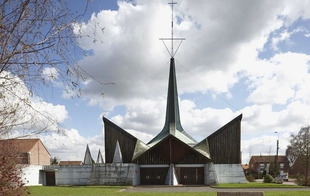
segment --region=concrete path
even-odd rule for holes
[[[237,188],[232,189],[222,188],[212,188],[208,186],[157,186],[138,186],[136,187],[132,187],[122,190],[125,192],[243,192],[264,191],[309,191],[309,195],[310,193],[310,187],[306,188],[254,188],[250,189],[244,188],[237,189]]]

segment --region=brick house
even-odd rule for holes
[[[73,165],[77,166],[78,165],[82,165],[83,162],[81,161],[60,161],[59,164],[61,166],[69,165]]]
[[[21,178],[26,186],[39,185],[47,185],[47,179],[50,173],[54,174],[55,173],[49,172],[44,171],[43,167],[50,164],[50,154],[47,149],[41,141],[40,139],[9,139],[7,140],[0,140],[0,150],[6,151],[10,152],[5,156],[15,156],[17,159],[17,163],[22,165],[22,171]]]
[[[269,170],[269,167],[274,164],[276,156],[275,155],[269,156],[262,155],[258,156],[252,156],[249,163],[249,169],[252,171],[263,172],[265,169],[268,173]],[[284,155],[279,155],[278,157],[278,161],[279,165],[280,173],[288,173],[289,169],[289,162],[286,156]]]
[[[40,139],[10,139],[8,140],[0,140],[0,145],[3,146],[9,147],[17,153],[18,153],[18,163],[20,164],[33,165],[50,165],[50,154]]]

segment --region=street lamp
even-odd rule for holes
[[[278,134],[277,145],[276,151],[275,164],[275,175],[278,175],[279,169],[278,164],[279,166],[278,161],[278,157],[279,143],[279,133],[277,132],[273,132]]]

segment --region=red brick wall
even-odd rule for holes
[[[40,141],[38,141],[33,147],[31,150],[30,155],[30,164],[33,165],[50,165],[50,156],[46,149]]]

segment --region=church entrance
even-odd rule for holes
[[[156,168],[154,167],[140,168],[140,181],[141,185],[164,185],[165,183],[166,177],[169,169],[168,165],[167,167],[162,167]]]
[[[56,185],[55,180],[55,171],[47,171],[45,172],[46,180],[46,186],[54,186]]]
[[[178,175],[178,180],[179,184],[190,185],[200,185],[204,184],[204,167],[176,167],[177,177]]]

